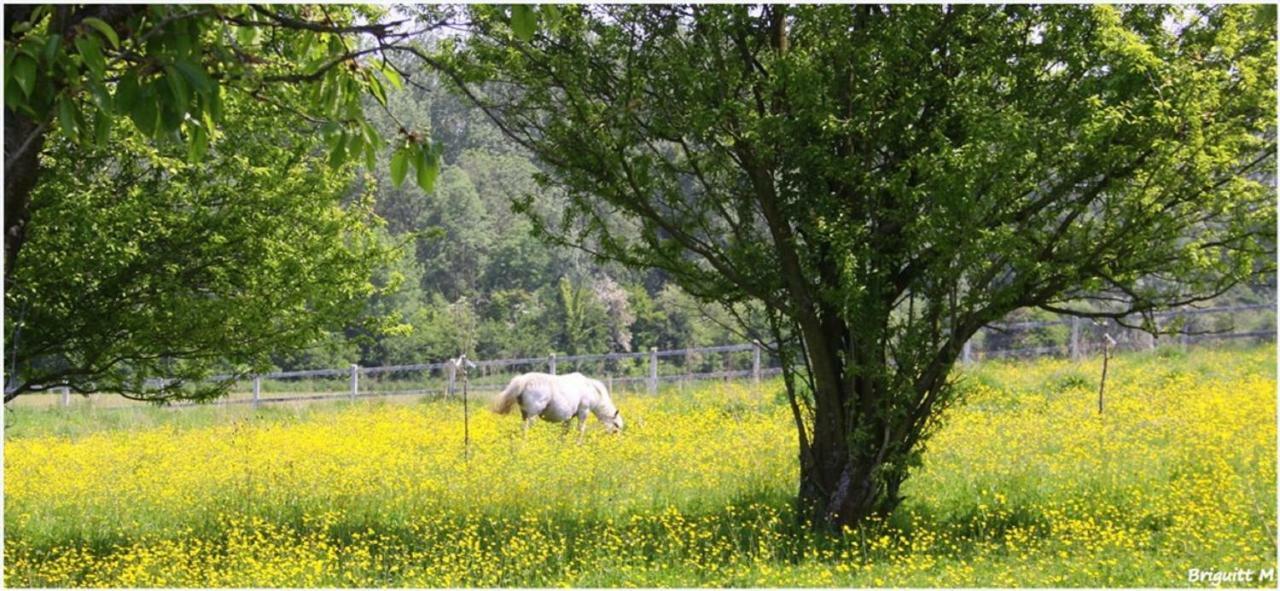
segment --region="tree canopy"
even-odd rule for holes
[[[641,268],[661,268],[691,294],[720,303],[761,302],[771,314],[772,341],[780,343],[801,449],[801,498],[819,521],[843,525],[896,506],[899,488],[954,392],[948,375],[963,345],[978,329],[1018,308],[1033,307],[1082,316],[1120,318],[1212,297],[1258,272],[1273,273],[1275,206],[1270,183],[1275,151],[1274,11],[1256,7],[1079,6],[677,6],[580,6],[526,42],[492,9],[474,6],[469,41],[445,61],[455,80],[508,134],[550,167],[542,182],[566,191],[571,205],[559,216],[534,216],[542,235]],[[602,222],[619,215],[639,231]]]
[[[398,185],[412,168],[420,185],[429,189],[439,168],[439,152],[422,131],[399,126],[387,140],[365,119],[366,98],[385,107],[387,91],[403,84],[386,53],[411,50],[411,37],[438,26],[425,11],[416,19],[389,20],[383,8],[362,6],[9,5],[5,7],[5,250],[7,399],[27,390],[62,384],[80,390],[105,388],[151,398],[209,395],[221,389],[216,384],[185,394],[179,387],[219,366],[236,371],[263,365],[270,353],[304,346],[324,331],[349,320],[370,291],[367,275],[381,258],[367,240],[368,204],[336,209],[352,178],[318,171],[325,161],[336,171],[357,160],[372,167],[386,144],[394,147],[389,166]],[[144,376],[175,378],[160,390],[145,385]]]
[[[181,149],[157,149],[134,131],[117,127],[107,149],[86,149],[56,137],[43,152],[48,171],[32,196],[32,225],[23,256],[39,263],[20,266],[6,295],[6,352],[12,373],[5,400],[34,389],[63,384],[77,391],[106,391],[153,399],[177,396],[199,398],[222,392],[221,382],[199,382],[217,372],[238,376],[269,365],[269,354],[305,346],[328,330],[353,319],[376,290],[370,276],[389,260],[390,250],[372,231],[378,222],[368,198],[340,206],[353,176],[349,166],[330,170],[314,138],[272,125],[273,112],[254,103],[228,100],[223,140],[235,150],[214,149],[201,163],[190,163]]]
[[[412,50],[414,38],[441,25],[428,10],[415,21],[388,19],[384,8],[367,6],[303,5],[152,5],[13,5],[5,7],[5,60],[6,286],[17,268],[30,214],[30,196],[44,167],[38,157],[51,130],[80,146],[104,146],[112,139],[111,128],[125,120],[149,140],[184,144],[189,161],[202,161],[224,122],[225,104],[230,95],[271,105],[296,125],[309,125],[326,138],[330,161],[336,166],[353,159],[373,166],[379,151],[389,144],[395,148],[390,164],[398,185],[412,168],[419,183],[428,189],[439,169],[439,153],[424,131],[399,127],[388,140],[366,121],[364,99],[367,95],[385,106],[387,92],[404,84],[386,54]]]

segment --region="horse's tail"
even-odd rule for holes
[[[518,399],[524,388],[524,381],[520,376],[513,378],[500,394],[494,399],[490,407],[493,412],[503,415],[508,414],[516,404]]]

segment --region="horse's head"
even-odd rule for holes
[[[601,418],[601,421],[604,425],[607,432],[621,432],[624,427],[624,421],[620,414],[620,410],[615,409],[614,413],[610,416],[605,416]]]

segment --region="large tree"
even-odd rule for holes
[[[140,376],[196,377],[218,363],[239,369],[305,344],[317,326],[337,324],[335,308],[351,309],[349,289],[360,290],[372,258],[343,258],[362,249],[358,236],[335,233],[358,230],[363,222],[334,208],[339,178],[318,171],[327,162],[335,169],[357,160],[374,167],[379,150],[391,145],[391,179],[399,185],[413,168],[419,184],[429,188],[439,167],[439,153],[424,131],[400,124],[384,137],[365,118],[366,103],[386,105],[386,93],[403,82],[389,56],[416,43],[412,38],[442,24],[442,13],[427,8],[411,19],[368,6],[94,5],[5,5],[5,254],[7,399],[24,391],[65,382],[76,389],[109,388],[151,397]],[[274,223],[295,224],[296,246],[327,250],[291,251],[272,227]],[[277,292],[255,291],[283,278],[266,274],[295,271]],[[147,193],[125,184],[132,174],[144,179]],[[242,237],[223,243],[200,243],[199,237]],[[274,306],[280,316],[271,320],[259,306]],[[170,248],[135,256],[131,248]],[[261,140],[296,149],[282,154]],[[161,330],[167,314],[177,318],[167,331]],[[226,201],[213,208],[207,200],[215,195]],[[241,323],[252,311],[257,327]],[[133,233],[116,224],[138,223]],[[259,298],[233,308],[249,295]]]
[[[56,136],[46,144],[42,157],[48,168],[30,199],[31,221],[23,256],[33,262],[19,267],[5,296],[6,365],[10,368],[5,399],[63,384],[78,392],[107,391],[142,399],[200,398],[221,394],[226,383],[206,380],[213,374],[241,375],[270,366],[269,355],[306,347],[327,331],[355,320],[376,290],[374,271],[388,262],[391,248],[377,238],[370,200],[357,198],[343,207],[353,175],[350,166],[329,170],[315,137],[274,126],[275,112],[256,103],[234,99],[227,102],[227,124],[209,156],[197,164],[189,162],[182,146],[155,147],[132,129],[117,127],[107,149],[88,149]]]
[[[798,432],[801,503],[817,521],[842,526],[897,506],[900,487],[955,392],[949,374],[964,343],[981,327],[1025,306],[1082,316],[1119,318],[1207,299],[1257,272],[1272,272],[1275,209],[1269,181],[1275,148],[1274,10],[1245,6],[1194,8],[1155,6],[595,6],[568,11],[526,42],[501,12],[481,6],[471,10],[471,35],[458,50],[434,61],[509,134],[551,167],[543,181],[566,189],[573,203],[563,215],[536,220],[547,236],[640,267],[660,267],[695,296],[732,305],[756,300],[769,311]],[[618,214],[638,225],[639,232],[621,232],[601,221]]]

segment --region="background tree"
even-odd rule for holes
[[[476,5],[467,44],[438,62],[507,134],[552,168],[542,180],[567,192],[571,203],[564,216],[533,218],[544,236],[641,268],[659,268],[698,298],[725,303],[760,302],[771,318],[800,442],[800,500],[818,521],[843,526],[897,506],[900,487],[954,393],[948,375],[964,343],[981,327],[1021,307],[1116,319],[1210,298],[1256,273],[1274,272],[1274,194],[1259,178],[1274,162],[1274,11],[1255,7],[773,6],[604,6],[576,8],[526,41],[499,10]],[[619,215],[639,229],[624,232],[602,220]]]

